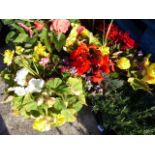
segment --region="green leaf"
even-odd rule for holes
[[[24,97],[23,101],[24,107],[24,109],[28,112],[32,111],[33,110],[38,110],[37,104],[32,98],[30,94],[26,94]]]
[[[22,106],[23,102],[23,97],[21,96],[16,96],[18,97],[14,97],[12,103],[13,107],[17,108],[18,109],[22,108],[23,104]]]
[[[7,44],[11,41],[13,41],[14,37],[16,34],[14,31],[12,31],[8,33],[5,40]]]
[[[34,110],[38,111],[37,103],[35,102],[31,102],[27,103],[24,107],[27,113],[28,112],[29,112],[33,110],[36,111]]]
[[[15,22],[13,23],[8,25],[15,31],[20,33],[25,33],[25,31],[22,27],[17,24],[17,22]],[[18,31],[16,31],[16,30],[17,30]]]
[[[57,92],[65,96],[72,94],[72,93],[69,87],[63,86],[65,85],[61,85],[57,88]]]
[[[75,111],[76,109],[76,113],[77,112],[81,110],[83,106],[80,101],[78,103],[77,101],[74,105],[73,103],[72,107]]]
[[[150,92],[150,87],[147,85],[149,84],[147,84],[142,80],[135,78],[129,78],[128,81],[132,87],[135,91],[139,89],[140,89]]]
[[[75,95],[79,96],[84,93],[83,92],[82,80],[78,78],[74,78],[70,77],[67,82],[67,84],[70,88],[72,93]]]
[[[51,52],[52,52],[52,48],[49,40],[48,33],[48,29],[46,28],[44,28],[39,35],[40,39],[45,45],[48,51]]]
[[[58,64],[60,61],[60,57],[58,55],[54,54],[52,56],[52,61],[54,64]]]
[[[45,113],[47,116],[48,112],[48,106],[45,104],[41,104],[43,105],[38,106],[38,111],[39,109],[40,114],[44,115]]]
[[[58,98],[57,98],[55,103],[53,107],[54,107],[56,111],[60,111],[64,109],[66,109],[65,104]]]
[[[75,115],[76,111],[73,109],[64,109],[66,110],[62,110],[61,113],[64,117],[66,122],[72,122],[76,121],[76,119]]]
[[[65,42],[66,38],[64,34],[59,34],[57,37],[57,38],[54,43],[55,43],[55,48],[56,48],[58,52],[60,52],[65,44]]]
[[[65,44],[66,38],[67,37],[63,34],[59,34],[53,31],[51,32],[49,32],[50,41],[53,43],[54,43],[54,45],[57,51],[60,52]]]
[[[124,82],[123,80],[119,80],[115,79],[116,80],[111,80],[111,83],[110,83],[114,89],[117,89],[123,86]]]
[[[47,81],[46,86],[46,88],[51,89],[55,89],[61,85],[62,81],[60,78],[57,78]]]
[[[26,42],[29,37],[28,38],[28,34],[24,33],[19,33],[19,34],[15,40],[13,41],[16,43],[22,43]]]
[[[118,78],[119,76],[120,75],[116,72],[114,72],[109,75],[113,78]]]
[[[4,25],[9,25],[15,22],[14,21],[13,19],[3,19],[2,21]]]
[[[87,105],[86,102],[85,95],[83,94],[79,96],[79,102],[83,105]]]
[[[36,43],[38,39],[37,37],[33,36],[33,38],[29,38],[25,44],[24,47],[27,48],[31,48],[31,50]]]
[[[78,19],[70,19],[70,22],[76,24],[80,24],[80,20]]]

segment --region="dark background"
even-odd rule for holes
[[[120,29],[121,29],[130,33],[131,37],[134,38],[139,45],[142,50],[146,53],[152,53],[152,56],[155,61],[155,20],[153,19],[115,19],[114,22],[114,24],[118,25]],[[106,23],[111,21],[107,19],[106,20],[96,19],[92,20],[92,19],[88,20],[82,20],[83,24],[90,28],[91,30],[101,22],[105,21]]]

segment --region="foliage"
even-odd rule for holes
[[[1,72],[1,76],[9,86],[6,90],[8,97],[7,101],[11,101],[12,109],[14,114],[23,116],[34,120],[33,128],[41,132],[49,130],[53,126],[60,126],[67,122],[74,122],[78,113],[86,103],[93,105],[93,111],[100,116],[100,122],[106,130],[112,129],[118,134],[154,134],[154,126],[152,122],[154,121],[154,106],[153,101],[148,102],[148,97],[153,98],[155,79],[155,63],[150,61],[150,55],[146,56],[140,50],[135,40],[131,38],[129,33],[121,30],[111,22],[108,24],[95,26],[96,31],[92,32],[81,24],[80,20],[52,19],[53,20],[33,19],[6,19],[1,22],[10,28],[5,40],[9,48],[4,51],[4,57],[3,61],[6,66]],[[142,92],[144,95],[140,96]]]
[[[123,135],[132,134],[130,135],[145,134],[155,134],[154,116],[155,112],[154,96],[150,94],[146,93],[145,94],[143,90],[140,90],[136,94],[126,82],[126,84],[118,88],[117,88],[113,86],[113,91],[111,91],[111,89],[106,88],[106,94],[103,96],[99,95],[94,97],[94,96],[88,98],[88,101],[93,104],[93,108],[94,112],[98,115],[99,119],[99,122],[104,129],[105,129],[105,133],[107,133],[112,130],[116,133],[115,134]]]

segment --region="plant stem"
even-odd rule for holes
[[[105,41],[104,45],[106,46],[107,44],[107,39],[111,29],[111,27],[113,23],[114,19],[113,18],[110,22],[110,24],[109,24],[107,32],[105,37]]]

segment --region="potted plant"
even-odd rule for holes
[[[107,131],[112,130],[118,134],[141,134],[139,123],[140,120],[144,125],[147,121],[141,121],[147,118],[154,112],[154,104],[147,106],[144,102],[141,106],[141,101],[136,101],[134,106],[130,105],[140,90],[146,94],[153,92],[152,87],[155,83],[155,77],[154,73],[155,67],[154,63],[150,62],[150,55],[146,56],[140,51],[137,44],[130,36],[128,32],[124,32],[114,25],[112,20],[107,24],[97,26],[94,33],[81,24],[80,20],[52,19],[54,20],[27,20],[2,20],[3,24],[9,26],[9,32],[6,37],[6,44],[10,47],[4,51],[4,63],[6,67],[0,74],[8,85],[6,90],[8,97],[4,102],[11,102],[13,113],[16,115],[20,115],[34,120],[33,128],[40,131],[47,131],[53,126],[58,126],[62,125],[66,122],[72,122],[76,120],[76,115],[85,104],[92,106],[92,110],[99,116],[100,123]],[[154,133],[154,130],[150,130],[146,127],[144,133]],[[135,117],[138,117],[137,122],[135,122]],[[142,109],[141,111],[137,111],[137,108]],[[133,112],[131,116],[130,112]]]

